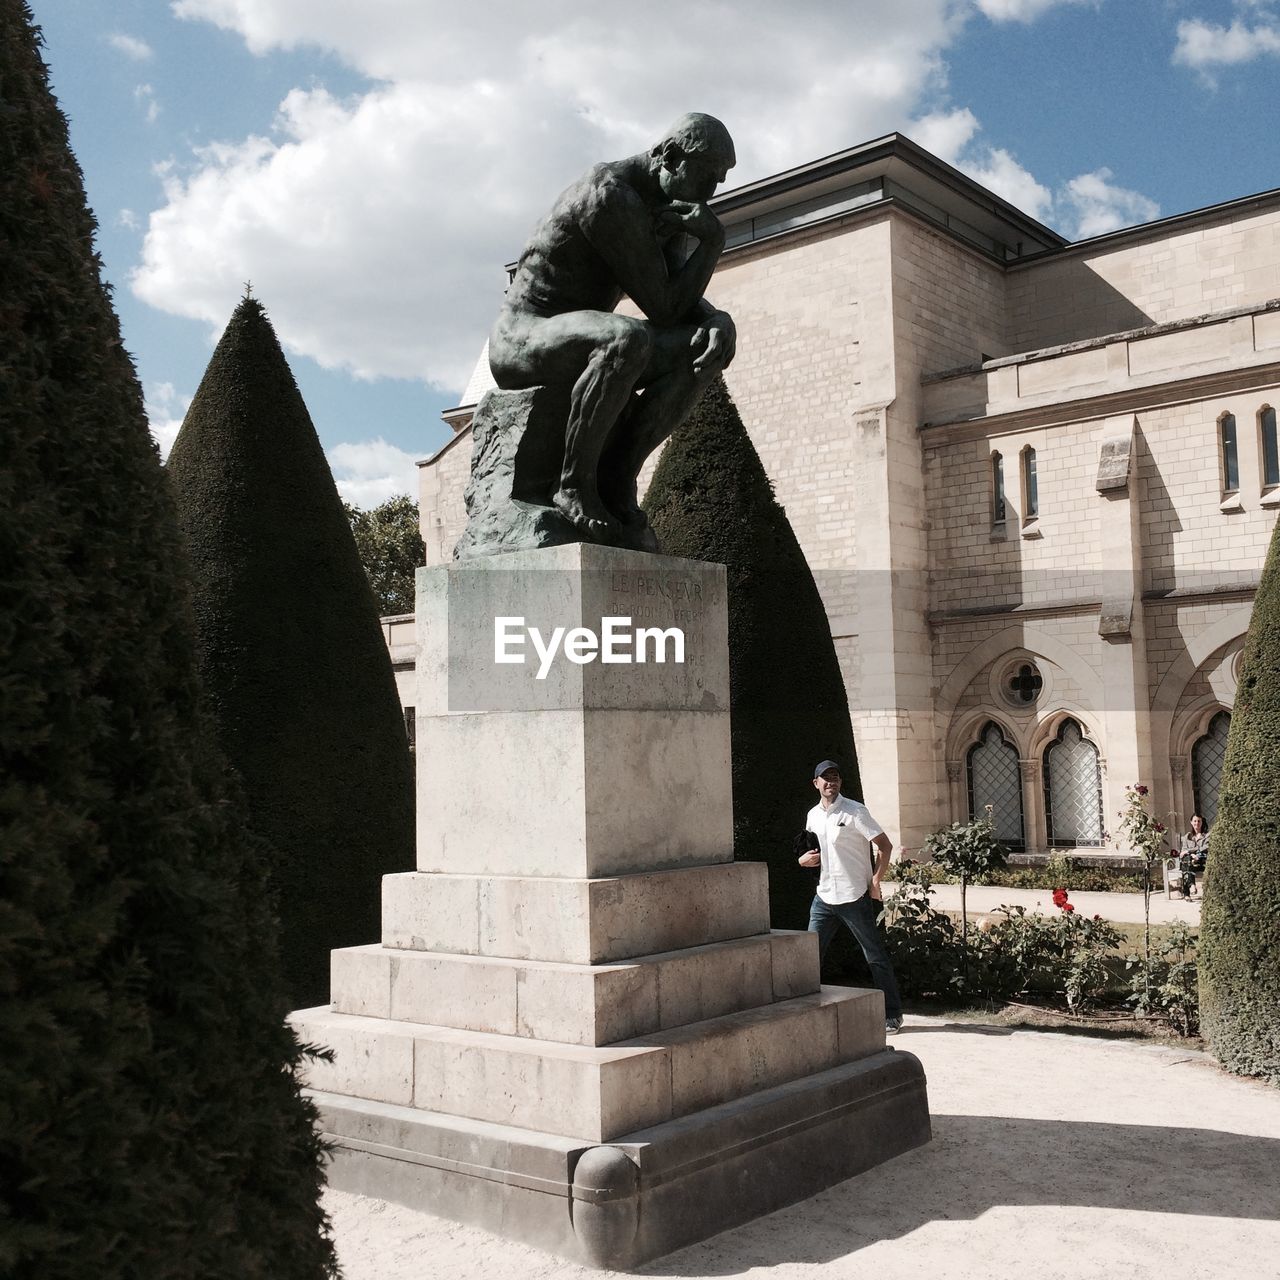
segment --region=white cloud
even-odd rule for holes
[[[144,390],[144,403],[152,436],[158,444],[162,461],[166,461],[192,400],[192,396],[180,396],[172,383],[168,382],[148,383]]]
[[[953,166],[980,129],[979,123],[970,109],[963,108],[945,113],[935,113],[921,118],[912,123],[906,131],[909,137],[919,145]]]
[[[155,122],[160,113],[160,107],[153,88],[150,84],[144,83],[136,86],[134,92],[134,98],[143,110],[145,119],[149,124]]]
[[[934,153],[1001,197],[1038,220],[1047,220],[1053,209],[1053,194],[1005,149],[993,147],[977,139],[981,126],[968,107],[946,113],[935,113],[921,118],[906,128],[907,135],[926,149]]]
[[[1030,23],[1050,9],[1065,3],[1095,3],[1099,0],[975,0],[976,6],[985,16],[995,22],[1017,21],[1024,23]]]
[[[1159,217],[1159,205],[1141,193],[1114,184],[1112,172],[1106,167],[1072,178],[1054,192],[1044,185],[1006,149],[990,146],[978,137],[982,128],[970,109],[962,109],[920,117],[906,132],[915,141],[1033,217],[1054,226],[1071,239],[1086,238]]]
[[[1159,204],[1140,193],[1117,186],[1111,182],[1112,174],[1106,167],[1078,176],[1067,182],[1058,203],[1071,213],[1075,222],[1070,231],[1074,239],[1082,239],[1103,234],[1121,227],[1149,221],[1160,216]]]
[[[1270,25],[1261,25],[1250,28],[1237,19],[1227,27],[1211,24],[1198,19],[1180,21],[1177,28],[1177,43],[1173,56],[1173,62],[1203,71],[1215,67],[1242,64],[1263,56],[1280,54],[1280,28]]]
[[[121,33],[115,33],[108,36],[108,43],[119,52],[136,61],[145,61],[151,59],[154,51],[146,41],[130,35]]]
[[[451,392],[462,388],[501,299],[504,270],[557,192],[589,163],[647,148],[682,109],[710,110],[732,126],[740,151],[731,186],[896,129],[942,76],[941,55],[960,27],[955,0],[870,0],[854,9],[803,0],[784,10],[771,0],[720,0],[697,7],[659,0],[641,8],[550,0],[538,6],[495,0],[479,24],[470,9],[440,0],[372,0],[360,9],[331,0],[181,0],[174,11],[237,31],[258,52],[300,45],[325,48],[377,82],[361,96],[341,101],[321,88],[294,89],[269,132],[204,149],[165,175],[166,204],[152,214],[133,288],[147,303],[221,328],[248,278],[253,280],[289,350],[361,376],[419,376]]]
[[[202,320],[218,333],[251,278],[289,351],[364,377],[417,377],[455,394],[464,385],[502,296],[504,263],[513,259],[557,192],[589,163],[646,148],[683,109],[708,110],[729,123],[739,147],[734,186],[897,129],[946,93],[944,54],[976,10],[969,0],[868,0],[844,7],[825,0],[711,0],[699,5],[657,0],[644,6],[559,0],[491,0],[480,23],[473,9],[443,0],[368,0],[359,8],[336,0],[175,0],[174,13],[236,32],[255,53],[303,47],[325,50],[371,80],[368,90],[344,100],[315,85],[292,90],[262,134],[219,142],[178,160],[162,173],[166,203],[151,215],[132,289],[161,310]],[[975,140],[981,128],[970,110],[927,113],[906,131],[1038,218],[1053,208],[1050,192],[1007,151]],[[1027,20],[1047,7],[1043,0],[983,0],[990,17]]]
[[[1044,186],[1004,148],[992,148],[983,163],[963,165],[964,170],[975,180],[1037,220],[1044,221],[1050,216],[1053,200],[1051,192]]]
[[[116,217],[116,226],[127,230],[138,231],[142,227],[137,214],[131,209],[126,207],[119,210]]]
[[[337,444],[327,454],[337,487],[344,500],[367,511],[398,495],[407,494],[417,499],[418,487],[417,457],[379,438],[360,442]]]

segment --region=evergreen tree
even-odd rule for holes
[[[247,836],[201,704],[178,524],[93,246],[94,223],[26,3],[0,0],[0,614],[0,1273],[14,1280],[316,1279],[336,1270],[319,1202],[322,1151],[295,1074],[302,1052],[286,1025],[259,847]]]
[[[193,567],[199,665],[227,758],[242,777],[252,825],[277,852],[272,871],[287,992],[297,1007],[328,1002],[329,951],[379,939],[381,876],[413,868],[413,772],[403,718],[375,602],[318,437],[266,314],[257,300],[242,300],[218,343],[167,462]]]
[[[1200,945],[1201,1026],[1218,1060],[1231,1071],[1280,1083],[1280,901],[1275,890],[1280,874],[1280,645],[1280,524],[1276,525],[1250,621],[1229,735],[1205,882]]]
[[[374,593],[379,611],[383,616],[413,613],[415,607],[415,570],[425,564],[425,547],[421,538],[417,503],[408,495],[399,495],[368,511],[344,504],[359,556]]]
[[[773,923],[782,928],[805,928],[814,887],[814,874],[799,867],[791,845],[817,795],[809,780],[816,762],[831,757],[842,766],[844,795],[861,796],[847,699],[826,613],[806,560],[722,379],[716,378],[689,419],[667,444],[648,490],[645,509],[665,553],[727,565],[732,729],[732,763],[735,858],[768,862]]]

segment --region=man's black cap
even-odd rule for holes
[[[828,759],[822,761],[815,767],[813,777],[816,779],[829,769],[834,769],[838,772],[841,772],[838,763],[832,760]]]

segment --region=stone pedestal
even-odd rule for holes
[[[418,870],[384,878],[382,941],[333,953],[332,1005],[292,1015],[302,1038],[331,1046],[335,1060],[312,1066],[309,1081],[334,1148],[333,1185],[401,1201],[603,1266],[630,1267],[811,1194],[929,1139],[923,1072],[913,1055],[886,1049],[880,992],[820,987],[816,937],[769,930],[766,868],[732,861],[726,585],[722,567],[578,543],[418,571]],[[612,631],[608,663],[589,656],[591,638]]]

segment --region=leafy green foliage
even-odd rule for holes
[[[281,923],[281,952],[290,1003],[311,1006],[328,1000],[329,951],[337,947],[367,943],[380,937],[380,877],[413,866],[413,776],[403,718],[377,608],[319,440],[268,319],[256,299],[240,303],[221,338],[174,444],[168,466],[192,563],[200,670],[210,697],[223,749],[242,779],[252,825],[274,848],[271,876]]]
[[[900,883],[886,910],[886,940],[901,990],[907,995],[955,1000],[976,997],[996,1001],[1028,994],[1060,998],[1070,1012],[1080,1012],[1096,1003],[1111,985],[1119,932],[1107,922],[1063,909],[1049,917],[1012,905],[997,909],[1003,920],[992,920],[970,936],[967,946],[948,915],[933,908],[929,897],[933,882],[927,863],[901,866]]]
[[[1132,972],[1130,1002],[1141,1015],[1164,1017],[1179,1035],[1188,1038],[1199,1030],[1198,974],[1196,955],[1196,937],[1185,924],[1178,922],[1171,927],[1170,933],[1154,955],[1129,957],[1128,966]]]
[[[1218,814],[1211,833],[1204,893],[1200,947],[1200,995],[1203,1026],[1214,1053],[1225,1067],[1239,1074],[1260,1076],[1280,1085],[1280,839],[1280,607],[1280,523],[1273,535],[1255,602],[1245,646],[1220,788]]]
[[[264,884],[264,849],[247,834],[200,701],[180,531],[93,247],[94,226],[26,4],[0,0],[0,564],[0,1175],[0,1273],[11,1280],[311,1280],[336,1270],[318,1201],[322,1151],[295,1073],[303,1053],[286,1024]]]
[[[842,766],[844,794],[860,797],[847,697],[823,605],[807,562],[722,379],[717,378],[689,419],[668,443],[649,488],[645,508],[666,554],[726,564],[728,591],[735,858],[768,862],[773,923],[778,927],[804,928],[813,894],[813,877],[796,865],[791,840],[817,798],[810,781],[815,762],[832,757]]]
[[[425,548],[420,534],[418,506],[409,496],[393,497],[369,512],[346,503],[344,507],[360,559],[376,599],[379,612],[382,616],[413,613],[415,606],[415,570],[425,563]]]
[[[1005,852],[996,837],[993,823],[989,816],[964,823],[956,823],[930,835],[920,851],[951,875],[972,883],[979,877],[1006,865]]]
[[[900,991],[905,995],[926,998],[959,998],[968,990],[965,978],[964,950],[961,939],[950,916],[931,907],[930,891],[932,883],[926,864],[902,864],[898,889],[888,901],[884,914],[886,928],[885,939]]]

